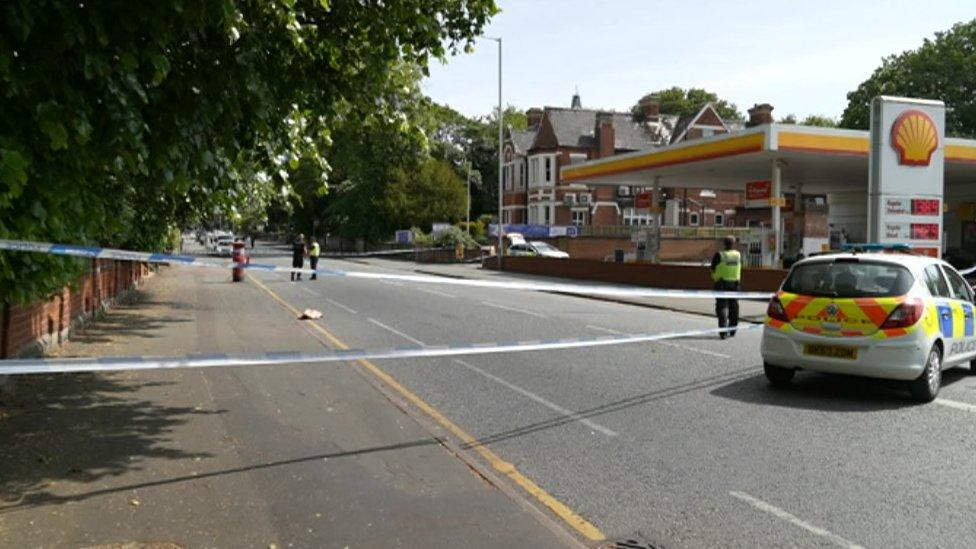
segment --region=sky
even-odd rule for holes
[[[723,0],[498,0],[502,12],[493,18],[483,35],[503,38],[503,102],[523,110],[534,106],[568,106],[577,87],[584,107],[627,110],[645,93],[673,86],[702,87],[736,104],[742,113],[755,104],[767,102],[774,106],[774,116],[819,114],[839,118],[846,106],[846,94],[871,75],[884,56],[916,48],[936,32],[949,29],[954,23],[976,18],[975,0],[819,0]],[[497,104],[497,43],[479,38],[473,54],[462,54],[443,64],[433,60],[422,90],[433,99],[470,116],[488,114]]]

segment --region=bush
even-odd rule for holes
[[[473,249],[478,248],[478,244],[476,240],[470,236],[463,230],[458,227],[451,227],[441,232],[435,236],[431,234],[425,234],[419,228],[413,227],[415,247],[426,248],[430,247],[445,248],[455,248],[459,242],[467,249]]]

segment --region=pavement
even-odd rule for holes
[[[495,547],[502,546],[564,547],[576,545],[575,539],[543,514],[517,501],[457,457],[448,438],[407,415],[361,372],[343,363],[327,365],[137,372],[103,375],[22,376],[14,404],[0,411],[0,547],[119,547],[137,543],[152,547]],[[290,350],[324,352],[319,338],[254,284],[233,284],[225,271],[163,267],[132,304],[115,309],[64,348],[64,356],[106,356]]]
[[[970,465],[976,445],[976,380],[963,371],[947,371],[941,398],[926,406],[913,403],[900,384],[801,372],[788,388],[771,388],[764,379],[758,350],[761,330],[742,330],[735,338],[697,337],[633,345],[450,358],[368,361],[348,366],[297,366],[40,378],[32,384],[42,396],[0,422],[0,463],[15,463],[14,473],[3,472],[0,538],[14,546],[77,545],[134,540],[171,540],[191,546],[380,546],[513,545],[521,547],[631,540],[616,547],[969,547],[976,533],[976,478]],[[556,294],[337,277],[292,282],[278,273],[251,273],[246,284],[230,285],[224,275],[172,268],[156,280],[179,287],[153,301],[161,313],[142,325],[136,316],[117,325],[134,333],[122,342],[97,332],[85,352],[129,354],[134,347],[162,352],[291,350],[310,351],[321,345],[379,348],[712,328],[715,320],[686,305],[688,312]],[[324,260],[322,267],[404,273],[445,268],[369,260]],[[297,324],[294,313],[309,307],[324,312],[322,320]]]

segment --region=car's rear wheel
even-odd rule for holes
[[[764,363],[764,369],[765,375],[770,383],[773,385],[784,385],[790,382],[793,378],[795,374],[795,369],[776,366],[768,363]]]
[[[941,387],[942,365],[942,359],[941,350],[938,345],[934,345],[927,356],[925,368],[919,378],[911,382],[910,390],[913,398],[921,402],[930,402],[936,398]]]

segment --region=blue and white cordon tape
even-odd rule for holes
[[[289,352],[257,354],[214,354],[161,357],[126,357],[19,359],[0,361],[0,375],[42,374],[185,368],[195,368],[322,363],[374,359],[394,359],[427,358],[568,349],[649,342],[713,334],[735,330],[743,331],[761,328],[757,323],[733,328],[716,328],[690,331],[649,334],[626,334],[560,339],[511,342],[481,343],[445,346],[400,347],[389,349],[359,349],[337,350],[328,353],[312,354]]]
[[[193,256],[138,252],[105,248],[11,240],[0,240],[0,250],[20,251],[103,259],[115,259],[199,267],[229,269],[237,267],[253,270],[273,272],[315,274],[325,276],[381,280],[390,280],[419,283],[503,289],[566,293],[570,294],[627,297],[664,297],[716,299],[721,298],[767,300],[773,295],[768,292],[751,292],[650,288],[616,285],[593,285],[562,283],[545,283],[449,278],[443,277],[339,270],[322,268],[314,269],[296,268],[266,263],[255,263],[239,264],[234,262]]]
[[[428,248],[420,248],[398,249],[385,250],[362,252],[327,252],[320,255],[321,258],[355,258],[364,257],[387,256],[412,254],[426,252],[452,250],[455,248],[441,247],[432,247]]]

